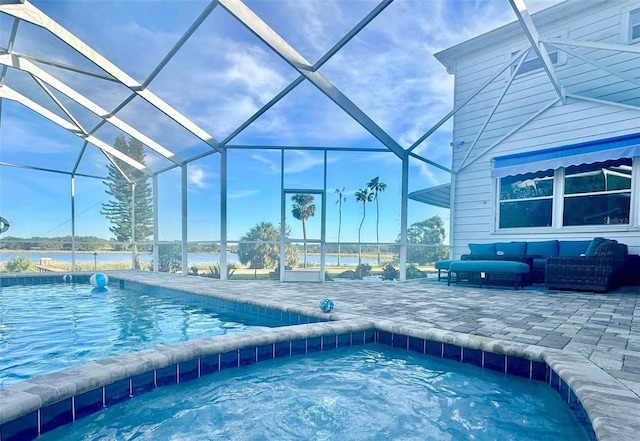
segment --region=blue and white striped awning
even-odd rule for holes
[[[622,158],[631,158],[640,155],[640,133],[629,135],[547,149],[497,157],[493,159],[492,178],[496,178],[558,168]]]

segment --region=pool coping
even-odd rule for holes
[[[223,335],[158,347],[107,359],[92,362],[51,374],[16,383],[0,389],[0,423],[1,427],[31,415],[36,418],[40,427],[44,409],[54,408],[54,404],[72,400],[72,419],[76,419],[73,403],[75,397],[103,388],[125,381],[132,387],[132,379],[150,372],[161,372],[168,367],[177,366],[176,382],[180,382],[180,365],[204,357],[217,355],[220,364],[221,354],[237,353],[237,365],[242,366],[242,349],[257,348],[266,345],[272,345],[275,359],[276,343],[289,342],[289,356],[295,355],[293,342],[304,342],[306,352],[308,340],[320,338],[324,345],[324,337],[335,336],[335,347],[353,345],[352,336],[346,344],[341,344],[338,337],[363,332],[362,344],[377,342],[428,354],[427,342],[440,342],[441,357],[457,359],[463,363],[465,350],[482,352],[482,363],[484,368],[484,353],[504,355],[504,371],[508,371],[508,357],[516,357],[547,365],[545,380],[564,398],[574,411],[584,411],[598,441],[636,440],[640,427],[637,417],[640,413],[640,401],[635,393],[583,356],[571,351],[554,349],[444,330],[438,328],[346,313],[323,313],[311,308],[256,301],[248,302],[246,298],[231,294],[200,292],[191,289],[186,292],[217,298],[324,319],[328,321]],[[415,346],[414,339],[423,340],[423,350]],[[375,337],[367,336],[366,332],[375,332]],[[120,275],[114,280],[128,280]],[[459,349],[459,359],[455,348]]]

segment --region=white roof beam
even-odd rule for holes
[[[0,161],[0,166],[32,170],[37,171],[41,171],[61,174],[78,176],[90,178],[103,179],[107,179],[106,177],[86,174],[79,174],[67,171],[46,168],[13,163],[9,163]]]
[[[40,86],[44,91],[68,117],[81,131],[84,135],[88,134],[84,128],[71,113],[60,101],[51,91],[44,82],[37,77],[33,76],[32,77]]]
[[[640,54],[640,46],[634,45],[627,45],[610,43],[576,40],[566,39],[555,37],[540,37],[540,41],[544,43],[550,43],[557,45],[580,47],[595,49],[616,51]]]
[[[80,128],[28,98],[6,85],[3,85],[0,89],[0,97],[15,101],[21,103],[26,107],[37,113],[65,129],[77,135],[82,135],[83,133]]]
[[[45,14],[30,3],[14,5],[0,5],[0,11],[43,28],[47,30],[124,85],[136,93],[148,102],[215,150],[220,150],[219,144],[215,138],[199,127],[175,109],[154,94],[127,74],[98,53],[74,35]]]
[[[493,144],[487,148],[473,159],[467,164],[458,168],[458,170],[454,173],[458,173],[472,164],[477,160],[485,155],[503,142],[514,134],[521,130],[525,126],[552,107],[556,105],[561,100],[557,98],[541,108],[539,111],[532,115]]]
[[[313,65],[312,70],[316,71],[323,65],[366,26],[371,21],[394,0],[386,0],[381,3],[353,28],[333,47]],[[268,110],[302,82],[306,77],[301,75],[292,82],[261,108],[229,135],[219,143],[222,145],[226,145],[234,138]]]
[[[23,59],[19,56],[13,56],[6,54],[0,56],[0,64],[22,70],[26,72],[48,84],[99,117],[104,121],[110,123],[128,135],[137,139],[144,144],[164,157],[179,165],[183,162],[179,157],[161,145],[91,101],[84,96],[28,60]],[[90,132],[84,132],[90,134],[95,133],[95,129]],[[58,101],[54,96],[50,95],[54,100]],[[70,116],[78,126],[80,125]]]
[[[445,123],[445,122],[459,111],[505,71],[511,66],[523,58],[525,52],[519,50],[519,54],[507,62],[502,66],[489,78],[481,85],[461,104],[457,106],[442,118],[431,128],[410,146],[408,150],[410,152],[416,148],[426,139]]]
[[[111,154],[124,162],[141,171],[151,176],[154,174],[145,165],[136,161],[125,154],[110,146],[92,135],[85,135],[78,127],[55,114],[16,91],[5,85],[0,88],[0,98],[6,98],[20,103],[54,123],[84,139],[95,146],[104,151]]]
[[[567,94],[567,97],[583,101],[588,101],[596,103],[627,109],[629,110],[640,111],[640,107],[628,104],[621,103],[590,97],[577,94]]]
[[[640,87],[640,80],[638,80],[632,75],[626,74],[596,61],[588,58],[581,54],[568,48],[557,45],[553,43],[546,43],[574,57],[582,60],[590,64],[615,76],[621,79],[632,83],[639,87]]]
[[[542,62],[543,67],[559,98],[564,105],[566,102],[566,98],[564,88],[557,77],[552,63],[544,46],[540,44],[540,38],[537,30],[529,14],[524,0],[509,0],[510,3],[536,55]]]
[[[236,18],[242,24],[259,38],[324,94],[390,150],[401,158],[405,155],[404,149],[390,136],[320,73],[313,71],[313,66],[240,0],[219,0],[220,5]]]
[[[10,51],[6,53],[18,56],[22,58],[61,69],[77,73],[84,75],[89,76],[116,83],[118,83],[118,81],[112,77],[101,73],[58,62],[31,55],[25,54],[18,52]]]
[[[529,48],[525,52],[519,62],[515,67],[507,83],[503,88],[501,95],[499,96],[484,122],[472,144],[469,147],[466,154],[461,163],[460,168],[463,168],[466,161],[473,150],[496,111],[514,80],[521,66],[530,50]]]
[[[142,85],[143,89],[147,87],[173,57],[210,14],[217,5],[217,1],[212,1],[198,17],[184,34],[147,78]]]
[[[17,33],[20,20],[14,18],[12,29],[9,40],[7,49],[10,53],[12,51]],[[4,85],[7,71],[7,67],[3,66],[2,70],[0,73],[0,86]]]
[[[332,57],[375,18],[388,6],[394,1],[392,0],[383,0],[368,14],[324,55],[314,64],[312,69],[316,71]]]

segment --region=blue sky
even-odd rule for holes
[[[453,79],[432,54],[516,19],[508,0],[396,0],[321,68],[320,72],[406,149],[453,107]],[[151,83],[149,89],[220,142],[297,77],[298,73],[218,5]],[[98,1],[32,1],[33,4],[137,81],[144,81],[209,3],[200,1]],[[381,144],[311,84],[304,82],[229,142],[232,146],[321,146],[380,149]],[[377,176],[388,186],[380,198],[380,241],[394,242],[400,231],[400,162],[393,153],[329,152],[327,179],[327,240],[337,240],[338,207],[335,189],[344,187],[347,199],[343,207],[342,241],[356,241],[363,206],[355,201],[354,192]],[[79,159],[78,173],[106,177],[106,157],[92,144],[82,153],[83,140],[16,102],[3,99],[0,138],[0,162],[69,171]],[[293,1],[249,1],[245,3],[307,60],[314,63],[378,4],[368,0],[297,0]],[[0,166],[0,215],[10,221],[12,227],[6,234],[23,237],[71,234],[69,176]],[[280,221],[280,151],[252,149],[229,151],[228,186],[229,239],[236,240],[259,221]],[[220,239],[219,156],[215,154],[188,165],[188,240],[216,240]],[[137,96],[116,115],[183,159],[207,152],[212,148]],[[21,22],[13,51],[100,73],[100,69],[42,29]],[[107,222],[99,212],[107,197],[102,179],[76,178],[76,234],[111,238]],[[35,62],[39,67],[109,111],[121,104],[131,91],[120,84]],[[180,239],[180,170],[172,170],[159,176],[160,240]],[[322,188],[322,152],[299,150],[285,153],[285,188]],[[6,84],[63,118],[68,118],[28,73],[9,68]],[[450,163],[451,123],[447,123],[417,148],[416,153],[447,167]],[[414,159],[410,164],[409,192],[448,182],[448,174]],[[100,119],[56,90],[53,94],[87,131],[94,128]],[[438,214],[449,222],[448,211],[410,201],[409,218],[410,224]],[[375,204],[369,203],[361,240],[375,242]],[[0,46],[5,50],[14,20],[0,12]],[[111,146],[120,129],[106,123],[94,135]],[[170,161],[147,149],[147,164],[155,171],[170,166]],[[559,1],[555,0],[528,0],[527,5],[532,13]],[[319,213],[309,224],[310,236],[319,236]],[[293,236],[301,238],[300,223],[292,219]]]

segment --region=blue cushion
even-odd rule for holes
[[[585,241],[559,241],[559,256],[580,256],[581,254],[585,254],[588,247],[591,242],[589,239]]]
[[[471,243],[468,245],[472,255],[473,254],[480,255],[496,255],[496,243],[482,244],[477,244]]]
[[[530,269],[529,265],[521,262],[507,261],[481,260],[461,260],[452,262],[449,269],[453,272],[465,272],[463,271],[474,272],[501,273],[518,274],[529,273]]]
[[[558,255],[559,244],[558,240],[550,240],[548,241],[528,242],[527,245],[526,255],[533,256],[549,257]]]
[[[496,244],[496,253],[509,256],[524,256],[526,251],[526,242],[518,242],[502,243],[500,242]]]
[[[454,260],[443,260],[436,262],[434,266],[435,268],[436,269],[443,269],[448,270],[451,263],[452,262],[456,261]]]
[[[596,254],[596,251],[600,245],[606,241],[606,239],[601,237],[595,237],[591,242],[587,248],[585,252],[585,256],[592,256]]]

